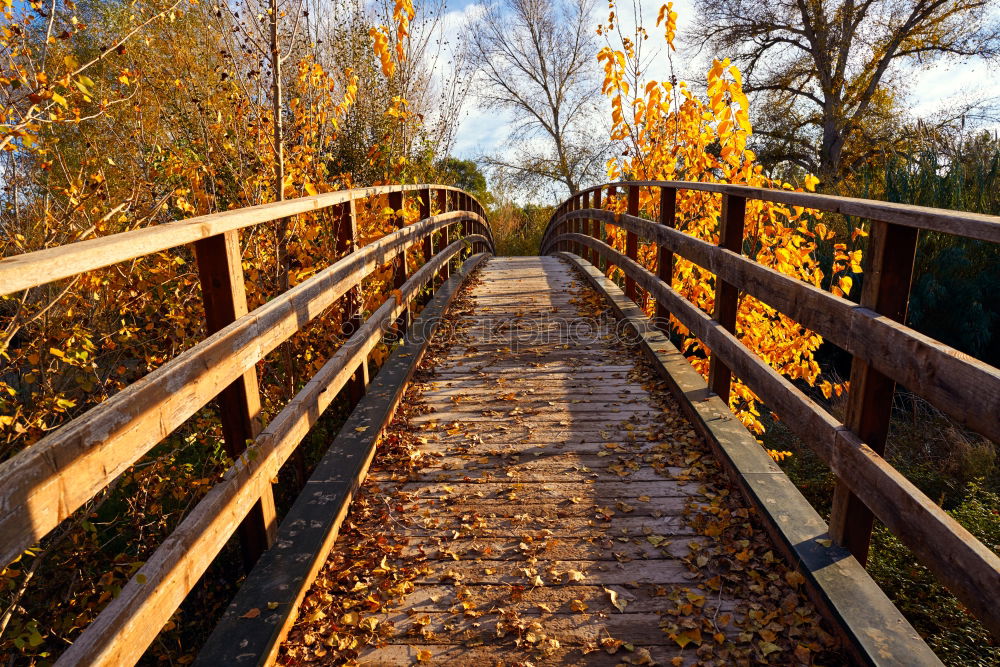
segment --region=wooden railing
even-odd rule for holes
[[[625,293],[636,302],[644,289],[657,303],[657,322],[665,327],[671,314],[710,348],[709,388],[727,401],[733,372],[821,457],[838,478],[830,521],[830,535],[865,564],[875,516],[894,534],[996,635],[1000,637],[1000,559],[883,459],[894,390],[898,382],[968,428],[1000,443],[1000,370],[904,326],[919,229],[999,243],[1000,217],[790,191],[693,182],[646,181],[605,184],[576,194],[557,208],[543,238],[541,252],[572,251],[591,263],[618,267],[625,275]],[[747,200],[763,200],[865,218],[872,222],[860,305],[778,272],[742,255]],[[734,333],[740,292],[755,297],[854,355],[845,423],[840,422],[742,344]],[[679,189],[712,192],[723,196],[718,246],[676,230],[676,199]],[[716,274],[714,313],[708,316],[671,287],[674,253]],[[659,190],[659,221],[640,218],[640,187]],[[636,262],[639,239],[658,246],[655,273]],[[626,230],[624,255],[605,243],[606,224]],[[625,214],[603,210],[602,203],[625,193]]]
[[[409,304],[439,272],[447,276],[449,261],[469,249],[492,251],[493,241],[481,204],[459,189],[437,185],[413,185],[348,190],[209,215],[6,258],[0,261],[0,293],[6,294],[191,243],[197,256],[209,336],[151,373],[0,465],[0,565],[8,564],[49,533],[206,404],[218,397],[226,449],[235,463],[61,657],[58,664],[134,664],[238,528],[245,559],[251,563],[274,539],[276,520],[270,483],[326,408],[344,389],[357,400],[367,368],[367,357],[390,327],[405,320]],[[331,207],[339,217],[337,249],[343,258],[251,312],[247,312],[238,230],[298,214]],[[255,366],[261,359],[341,298],[357,329],[262,431],[258,427],[260,404]],[[395,215],[398,230],[362,247],[356,247],[355,201],[385,195],[392,210],[403,210],[406,196],[417,196],[420,221],[407,225]],[[363,278],[391,261],[394,267],[393,293],[361,324],[357,293]],[[420,243],[424,264],[410,276],[406,276],[406,251]]]

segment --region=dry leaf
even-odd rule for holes
[[[608,588],[604,588],[604,590],[609,596],[611,603],[623,614],[628,602],[618,592]]]

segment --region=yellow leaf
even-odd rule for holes
[[[432,657],[431,651],[424,649],[418,651],[416,657],[417,661],[424,662],[430,661]]]
[[[628,602],[616,591],[605,587],[604,590],[609,596],[611,603],[623,614]]]

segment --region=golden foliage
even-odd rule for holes
[[[624,37],[617,49],[609,42],[614,28],[613,19],[598,31],[610,39],[597,58],[604,71],[603,93],[611,100],[611,137],[620,147],[606,165],[609,180],[671,180],[737,184],[757,187],[793,189],[793,185],[768,178],[747,145],[752,132],[741,75],[728,59],[715,59],[708,73],[705,99],[693,94],[685,82],[644,80],[635,46],[645,33],[640,27],[635,41]],[[818,258],[818,243],[831,240],[834,234],[821,222],[821,212],[781,204],[748,200],[743,252],[759,263],[818,287],[828,280],[835,295],[849,294],[853,282],[846,271],[860,272],[861,250],[848,250],[846,243],[836,243],[831,277],[825,275]],[[814,355],[823,338],[760,301],[744,293],[739,302],[736,332],[743,344],[787,377],[815,385],[822,374]],[[718,244],[722,199],[720,195],[689,190],[677,191],[676,226],[688,234]],[[685,259],[677,258],[672,287],[706,312],[713,313],[716,278],[712,273]],[[763,433],[758,397],[738,380],[734,382],[729,404],[744,424],[756,434]],[[675,319],[672,326],[684,336],[683,348],[696,369],[707,377],[710,351]],[[662,6],[657,23],[663,23],[670,57],[677,16],[670,4]],[[648,216],[658,216],[659,202],[651,189],[641,190],[640,210]],[[649,269],[655,267],[657,250],[653,245],[640,247],[638,260]],[[625,231],[608,225],[608,237],[616,249],[624,250]],[[623,212],[625,203],[621,197],[606,201],[606,208]],[[823,392],[841,392],[844,386],[823,381]],[[805,179],[806,189],[813,190],[818,180],[809,174]],[[647,304],[650,315],[654,305]]]

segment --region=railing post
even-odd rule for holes
[[[719,247],[738,253],[742,252],[746,207],[746,198],[738,196],[723,194]],[[728,331],[736,333],[736,321],[739,299],[739,291],[737,287],[722,280],[717,275],[716,284],[715,305],[713,318]],[[731,385],[731,370],[713,353],[710,358],[709,387],[716,394],[728,405]]]
[[[336,255],[338,259],[357,250],[357,229],[355,201],[352,200],[339,206],[340,219],[337,226]],[[362,323],[361,305],[359,287],[353,287],[341,298],[342,318],[342,335],[349,336],[358,330]],[[352,410],[364,394],[369,379],[367,359],[362,362],[354,373],[346,388],[348,399]]]
[[[617,197],[617,186],[613,185],[609,185],[605,200],[605,204],[610,203],[613,199]],[[603,229],[603,239],[606,244],[610,246],[610,237],[608,233],[608,226],[606,223],[602,225]],[[609,265],[609,264],[606,260],[603,267],[606,273]]]
[[[582,192],[581,199],[581,209],[586,210],[591,208],[590,202],[591,196],[590,191],[589,190]],[[580,232],[585,235],[589,236],[591,232],[590,227],[590,218],[586,218],[582,220]],[[592,264],[594,263],[594,251],[588,247],[584,247],[583,255],[584,259]]]
[[[579,208],[579,199],[577,194],[572,194],[569,203],[569,212],[576,212]],[[579,219],[574,219],[568,222],[567,232],[576,233],[579,227]],[[580,255],[581,253],[581,248],[579,243],[572,241],[569,249],[575,254]]]
[[[449,209],[449,190],[442,188],[437,191],[438,199],[438,207],[441,213],[446,213]],[[449,229],[446,225],[440,232],[439,238],[441,242],[440,247],[436,248],[435,251],[439,251],[450,245],[449,236]],[[441,268],[442,281],[446,281],[450,276],[450,262],[446,262]]]
[[[198,241],[194,244],[204,303],[207,334],[212,335],[248,312],[238,230],[234,230]],[[247,443],[253,441],[260,431],[260,398],[256,368],[252,367],[222,391],[217,399],[220,412],[225,449],[228,455],[235,460],[246,450]],[[260,498],[239,526],[240,543],[244,563],[248,572],[258,558],[273,542],[276,536],[277,526],[274,502],[270,484],[264,484]]]
[[[468,195],[464,192],[459,192],[459,209],[462,211],[469,211],[469,202]],[[461,235],[464,240],[470,233],[470,224],[468,220],[463,220],[461,224]],[[468,250],[463,249],[459,255],[459,261],[465,260]]]
[[[598,240],[603,240],[603,223],[597,219],[591,220],[592,231],[591,233],[592,237]],[[599,185],[593,191],[591,206],[594,209],[601,209],[602,205],[601,194],[602,189]],[[603,271],[604,269],[604,261],[600,254],[595,250],[594,254],[595,260],[594,264]]]
[[[638,216],[639,212],[639,207],[640,187],[636,185],[628,185],[627,214],[634,216]],[[631,231],[626,232],[626,256],[634,261],[637,261],[638,239],[638,235]],[[638,303],[639,291],[635,280],[626,274],[625,281],[625,293],[628,298],[634,302]]]
[[[388,205],[394,212],[392,218],[393,225],[397,230],[405,227],[405,218],[400,212],[405,206],[403,190],[388,193]],[[393,260],[393,289],[398,291],[407,280],[407,254],[405,250]],[[409,309],[407,305],[395,323],[401,333],[407,329],[409,321]]]
[[[672,228],[676,228],[676,188],[660,187],[660,224]],[[657,254],[657,274],[659,279],[665,283],[668,287],[672,286],[673,260],[673,253],[660,244]],[[656,324],[660,330],[669,336],[669,310],[657,300],[656,307]]]
[[[422,222],[431,216],[431,189],[422,189],[419,195],[419,218]],[[422,241],[422,247],[423,263],[429,262],[433,254],[431,234],[427,234]]]
[[[900,323],[905,322],[918,236],[918,229],[874,221],[871,226],[860,304]],[[855,357],[852,363],[845,423],[861,440],[880,455],[884,453],[889,427],[895,382],[872,368],[869,363]],[[874,521],[872,511],[853,494],[842,480],[838,480],[831,509],[830,533],[833,540],[848,549],[862,565],[866,564]]]

